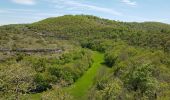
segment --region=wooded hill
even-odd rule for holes
[[[5,99],[9,97],[12,98],[24,98],[23,94],[40,93],[49,89],[53,89],[56,85],[63,89],[63,87],[68,87],[73,84],[90,68],[93,63],[93,58],[90,56],[94,53],[90,50],[98,51],[104,54],[104,64],[101,68],[94,81],[92,86],[86,95],[89,100],[134,100],[138,99],[145,100],[170,100],[170,29],[170,25],[157,22],[145,22],[141,23],[133,22],[123,22],[110,20],[88,15],[66,15],[60,17],[48,18],[44,20],[30,24],[14,25],[6,25],[0,27],[0,48],[3,48],[11,50],[24,49],[50,49],[52,50],[56,48],[65,51],[58,54],[39,54],[29,55],[22,53],[18,53],[11,55],[0,51],[1,59],[6,58],[0,64],[0,76],[2,85],[0,85],[0,93]],[[65,95],[66,91],[58,93],[62,95],[47,95],[45,92],[40,98],[44,100],[44,95],[50,98],[54,97],[59,98],[62,96],[69,100],[72,95]],[[22,77],[17,76],[17,72],[23,71],[28,69]],[[19,88],[15,86],[19,84],[23,85]],[[10,75],[15,77],[10,78]],[[18,81],[18,78],[23,81]],[[13,73],[8,75],[7,73]]]

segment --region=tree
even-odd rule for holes
[[[1,69],[0,74],[0,80],[1,78],[0,82],[2,83],[0,87],[0,91],[3,92],[4,98],[10,98],[14,99],[19,100],[19,99],[21,96],[22,95],[30,91],[29,90],[29,89],[34,88],[33,81],[33,77],[35,73],[34,72],[30,67],[23,66],[19,64],[12,64],[14,65],[6,66],[4,67],[6,68]]]
[[[67,93],[63,92],[60,88],[57,87],[53,88],[57,91],[53,91],[45,92],[42,94],[41,100],[72,100],[72,97]]]
[[[141,97],[146,96],[151,99],[153,99],[157,98],[156,95],[156,91],[158,87],[158,82],[152,75],[152,67],[153,69],[152,65],[148,64],[144,64],[140,66],[136,66],[136,68],[131,72],[130,70],[130,72],[125,79],[126,79],[127,82],[125,83],[128,85],[129,89],[131,89],[132,90],[140,93]]]

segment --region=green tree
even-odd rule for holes
[[[130,71],[126,78],[125,78],[127,86],[128,86],[128,88],[134,91],[139,92],[141,97],[146,96],[150,99],[154,99],[158,98],[156,96],[156,92],[158,88],[158,82],[152,75],[152,70],[153,66],[149,64],[144,64],[140,66],[136,66],[136,68],[132,71]]]
[[[33,79],[35,72],[29,67],[23,66],[19,64],[14,64],[10,66],[6,66],[6,68],[3,68],[0,72],[0,81],[2,84],[0,86],[0,91],[3,92],[4,95],[3,95],[5,99],[9,98],[19,100],[22,95],[29,92],[31,90],[28,90],[34,88],[34,84],[32,83],[34,83]]]

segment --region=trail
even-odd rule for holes
[[[87,100],[87,95],[88,91],[93,84],[94,80],[95,77],[99,69],[99,67],[103,66],[101,65],[104,61],[104,54],[102,54],[98,52],[94,51],[93,56],[93,61],[94,61],[91,67],[92,68],[87,69],[89,70],[85,72],[81,78],[76,81],[73,85],[66,89],[66,91],[70,93],[74,98],[74,100]]]

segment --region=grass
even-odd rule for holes
[[[87,100],[87,98],[88,90],[92,87],[94,80],[95,76],[96,76],[100,66],[102,65],[100,64],[104,62],[104,55],[98,52],[94,52],[93,57],[93,61],[94,61],[91,67],[88,71],[84,73],[84,74],[81,78],[77,80],[77,82],[68,88],[65,89],[67,93],[68,91],[74,98],[74,100]]]
[[[82,77],[77,80],[74,84],[69,87],[64,88],[64,91],[70,93],[71,96],[73,96],[73,100],[87,100],[87,97],[88,91],[92,86],[95,80],[95,76],[96,77],[98,72],[101,68],[102,64],[104,61],[104,54],[94,51],[93,54],[93,63],[91,67],[92,68],[90,68],[84,73]],[[39,94],[33,94],[28,96],[29,99],[34,100],[40,100],[42,93],[37,93]],[[57,90],[53,90],[54,93]],[[46,92],[48,92],[47,90]]]

